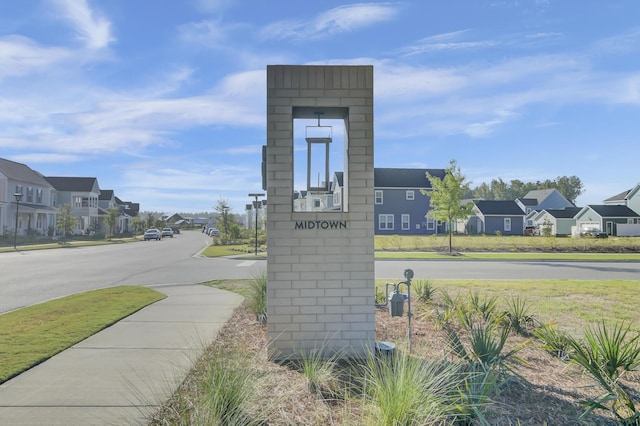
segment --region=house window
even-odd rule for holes
[[[51,194],[51,206],[53,207],[57,207],[57,192],[56,194],[55,192]]]
[[[394,215],[392,214],[383,214],[379,215],[379,229],[382,230],[393,230],[394,228]]]
[[[401,226],[402,230],[409,230],[410,228],[410,215],[408,214],[402,214],[401,217]]]
[[[36,203],[38,204],[42,204],[43,200],[43,190],[41,189],[37,189],[36,192]]]
[[[627,221],[628,224],[632,224],[634,223],[634,219],[630,218],[628,218]]]
[[[31,187],[27,187],[27,202],[29,203],[33,203],[33,188]]]
[[[407,190],[406,193],[406,200],[411,201],[415,199],[415,194],[413,190]]]
[[[377,190],[374,192],[375,204],[383,204],[383,191],[381,190]]]
[[[511,218],[504,218],[504,231],[511,231]]]
[[[434,230],[435,228],[435,220],[429,213],[426,217],[427,222],[426,223],[426,229],[429,230]]]
[[[313,200],[314,204],[314,208],[319,208],[321,207],[321,203],[319,199],[315,199]]]
[[[16,188],[15,193],[23,194],[23,186],[21,185],[16,185]]]
[[[73,207],[80,208],[78,207],[82,207],[83,198],[80,196],[74,196],[73,199]]]

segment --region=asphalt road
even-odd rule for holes
[[[84,291],[119,285],[132,285],[155,286],[198,283],[216,279],[249,278],[254,277],[267,268],[265,260],[245,260],[224,258],[210,259],[201,257],[197,254],[209,244],[209,239],[199,231],[181,233],[163,240],[112,245],[0,253],[0,313]],[[414,269],[415,278],[434,279],[571,279],[594,280],[607,279],[640,280],[640,263],[626,262],[529,262],[507,261],[447,261],[382,260],[376,261],[375,270],[376,278],[391,280],[402,280],[404,268]]]

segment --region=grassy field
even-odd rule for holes
[[[453,250],[463,252],[554,252],[591,253],[595,252],[606,253],[640,253],[640,237],[611,237],[606,239],[532,236],[479,236],[454,235],[452,239]],[[379,235],[375,237],[375,251],[415,251],[438,252],[448,251],[449,237],[445,235],[419,236]]]
[[[0,315],[0,383],[32,367],[148,305],[166,297],[157,291],[144,287],[121,286],[82,293],[43,303]]]
[[[452,295],[465,296],[471,292],[484,297],[496,297],[500,306],[506,308],[506,301],[514,296],[526,299],[530,309],[530,313],[539,324],[552,323],[573,335],[581,335],[585,327],[601,321],[611,322],[622,321],[630,323],[635,330],[640,331],[640,312],[637,308],[640,304],[640,281],[621,281],[617,280],[597,281],[562,280],[429,280],[437,292],[445,291]],[[379,289],[385,284],[380,281],[376,283]]]

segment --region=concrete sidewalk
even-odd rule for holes
[[[66,350],[43,363],[0,385],[0,424],[16,426],[23,425],[143,425],[164,400],[170,396],[186,375],[193,362],[213,340],[222,326],[229,320],[233,311],[242,301],[242,297],[233,293],[200,285],[173,285],[155,288],[168,296]]]

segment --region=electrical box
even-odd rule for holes
[[[405,297],[402,293],[394,292],[389,299],[389,305],[390,315],[393,317],[397,316],[402,317],[403,315]]]

